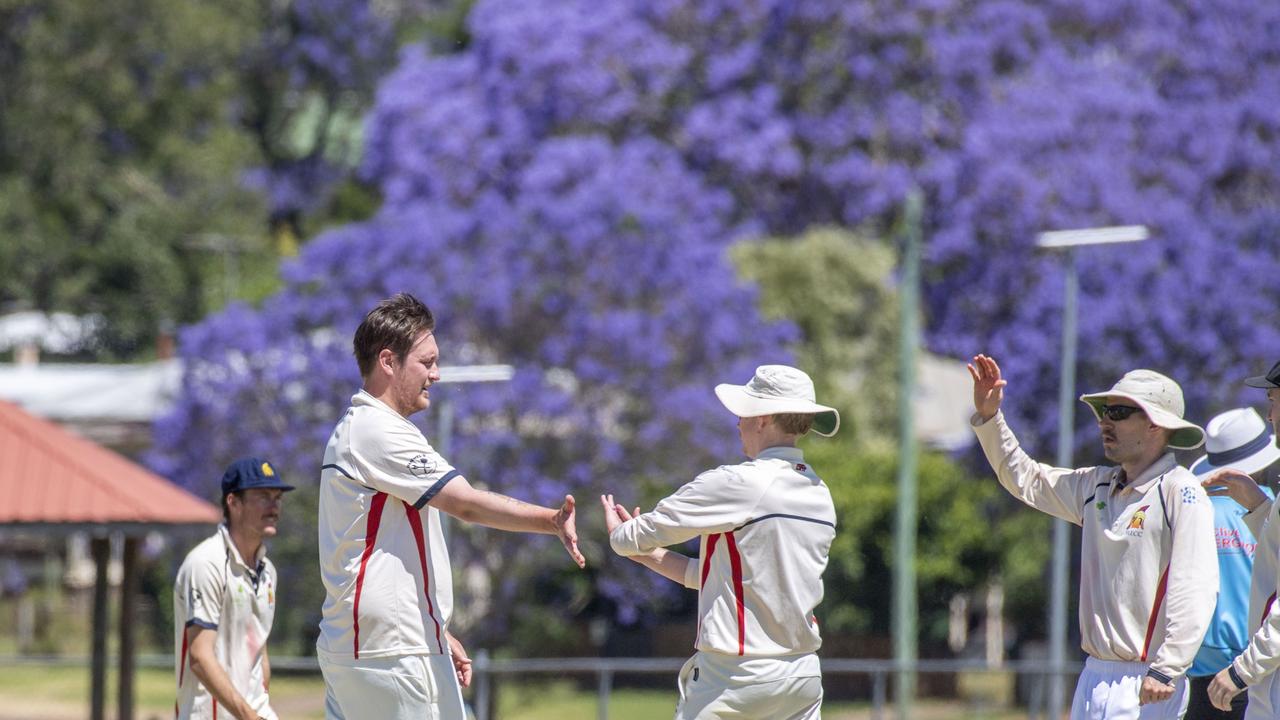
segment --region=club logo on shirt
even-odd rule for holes
[[[807,470],[807,466],[805,464],[801,463],[797,463],[796,466],[796,470],[799,472],[804,472]]]
[[[1126,534],[1136,537],[1143,534],[1147,509],[1151,506],[1145,504],[1133,514],[1126,530]]]
[[[416,477],[424,477],[433,473],[436,468],[436,463],[434,458],[431,454],[422,453],[412,458],[407,465],[408,470]]]
[[[1198,498],[1194,488],[1190,487],[1185,487],[1181,489],[1181,500],[1184,505],[1193,505],[1198,502]]]
[[[1096,509],[1101,510],[1105,509],[1106,505],[1106,500],[1098,500],[1095,504]]]

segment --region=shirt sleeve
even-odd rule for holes
[[[1280,603],[1273,600],[1270,607],[1263,619],[1261,626],[1252,636],[1247,647],[1232,663],[1238,676],[1248,685],[1255,684],[1280,667]],[[1266,538],[1259,544],[1259,552],[1264,548],[1273,552],[1280,544],[1280,523],[1273,517],[1265,523],[1264,534],[1257,537]],[[1278,574],[1274,593],[1280,594],[1280,574]],[[1262,508],[1257,508],[1252,515],[1261,512]],[[1259,558],[1255,558],[1255,562],[1266,562]],[[1270,509],[1271,503],[1263,503]]]
[[[995,472],[999,481],[1012,495],[1033,508],[1078,525],[1082,525],[1086,492],[1092,492],[1097,484],[1105,480],[1105,474],[1096,468],[1074,469],[1059,468],[1035,461],[1022,450],[1017,439],[1005,422],[1002,412],[998,413],[984,423],[978,415],[972,416],[970,423],[990,465]]]
[[[351,445],[351,454],[358,477],[378,491],[387,493],[419,509],[426,505],[450,480],[461,475],[427,441],[418,429],[407,423],[378,422],[361,426]]]
[[[1219,583],[1219,569],[1215,536],[1213,507],[1205,491],[1193,477],[1183,473],[1183,479],[1168,483],[1164,499],[1169,512],[1172,538],[1166,589],[1166,628],[1164,640],[1149,669],[1172,679],[1181,677],[1192,663],[1214,614]]]
[[[720,467],[703,473],[657,504],[654,510],[640,515],[617,527],[610,535],[611,546],[620,556],[631,556],[645,554],[657,548],[678,544],[702,535],[732,530],[747,521],[766,489],[727,467]]]
[[[225,579],[222,567],[210,562],[195,561],[187,564],[179,574],[176,585],[177,601],[185,605],[187,626],[193,625],[216,630],[220,622],[220,616],[225,587]]]
[[[1242,516],[1242,519],[1254,537],[1260,539],[1264,537],[1264,528],[1274,503],[1274,500],[1269,489],[1263,488],[1264,492],[1268,497],[1258,507]]]

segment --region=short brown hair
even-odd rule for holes
[[[434,330],[434,318],[429,308],[410,293],[401,292],[378,303],[365,317],[355,332],[353,343],[354,352],[362,377],[368,377],[377,362],[377,357],[383,349],[390,349],[401,362],[405,359],[415,340],[422,332]]]
[[[815,414],[811,413],[787,413],[785,414],[776,414],[773,416],[775,424],[785,433],[798,436],[806,434],[811,428],[815,418]]]

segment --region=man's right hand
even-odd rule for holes
[[[1008,382],[1001,378],[1000,368],[994,359],[988,356],[980,354],[974,357],[972,362],[967,366],[973,380],[973,389],[975,410],[985,423],[999,411],[1003,397],[1003,389]]]
[[[1234,469],[1225,468],[1217,471],[1201,482],[1208,494],[1212,496],[1227,496],[1251,512],[1267,501],[1267,497],[1251,476]]]

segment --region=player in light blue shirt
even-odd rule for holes
[[[1248,644],[1252,629],[1248,627],[1251,577],[1256,543],[1255,537],[1243,521],[1246,509],[1227,496],[1211,496],[1215,514],[1215,535],[1219,564],[1220,586],[1216,609],[1199,651],[1188,673],[1190,680],[1190,696],[1185,720],[1222,720],[1243,718],[1248,696],[1244,692],[1235,697],[1230,713],[1213,708],[1208,698],[1207,689],[1215,674],[1227,666]],[[1266,471],[1280,456],[1271,430],[1259,414],[1251,408],[1229,410],[1213,418],[1206,426],[1206,455],[1192,464],[1190,470],[1203,479],[1223,468],[1231,468],[1252,475],[1269,498],[1275,497],[1265,482]]]

